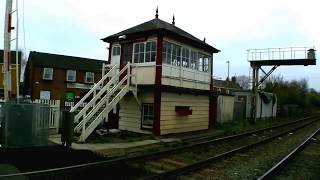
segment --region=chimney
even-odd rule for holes
[[[236,81],[236,77],[234,76],[232,76],[231,81],[235,83]]]

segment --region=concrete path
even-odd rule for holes
[[[143,146],[150,145],[163,142],[165,143],[178,141],[181,139],[171,138],[165,138],[167,139],[149,140],[137,141],[133,142],[113,143],[72,143],[72,148],[75,149],[82,149],[94,151],[98,151],[112,149],[122,149],[139,147]],[[49,137],[49,139],[50,141],[56,144],[61,144],[61,136],[59,135],[53,135]]]

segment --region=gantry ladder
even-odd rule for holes
[[[88,137],[95,129],[96,127],[104,121],[107,122],[108,120],[108,115],[111,110],[116,108],[119,101],[123,98],[125,94],[131,90],[130,86],[131,76],[131,66],[129,62],[128,64],[119,71],[116,64],[105,74],[104,72],[105,64],[103,67],[103,76],[100,81],[96,84],[94,86],[76,105],[71,108],[70,112],[75,113],[74,121],[79,122],[74,129],[74,133],[81,133],[79,140],[80,142],[84,142]],[[77,112],[81,104],[87,101],[89,101],[81,110]]]

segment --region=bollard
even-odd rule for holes
[[[62,145],[67,147],[71,147],[71,146],[73,139],[74,120],[74,115],[73,111],[72,113],[68,111],[63,111],[62,114],[62,124],[61,139]]]
[[[67,115],[67,119],[66,123],[67,127],[66,128],[67,130],[66,135],[67,133],[66,140],[66,147],[71,147],[71,145],[73,141],[73,137],[74,123],[74,113],[72,112],[68,112]]]

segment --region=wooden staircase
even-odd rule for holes
[[[76,113],[75,114],[74,122],[79,122],[74,129],[74,133],[80,133],[79,142],[84,142],[88,137],[95,129],[96,127],[104,121],[107,122],[109,112],[116,107],[119,102],[124,96],[128,92],[131,90],[130,85],[131,73],[130,69],[131,67],[129,62],[126,66],[119,71],[117,65],[113,66],[105,75],[105,66],[103,66],[103,77],[76,105],[71,108],[70,112]],[[77,110],[82,102],[88,101],[91,96],[92,98],[87,104],[87,105],[77,112]],[[121,80],[119,80],[121,75]]]

